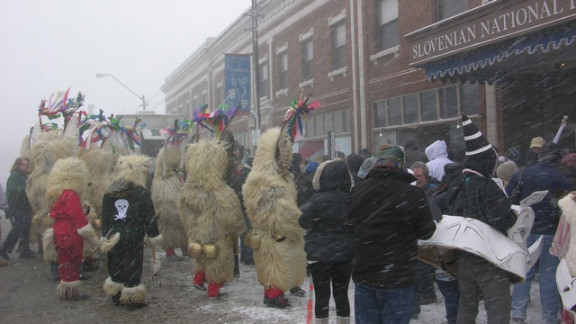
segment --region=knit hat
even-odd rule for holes
[[[576,153],[569,153],[564,156],[561,161],[561,165],[563,166],[576,167]]]
[[[398,146],[392,146],[383,150],[380,159],[377,160],[372,167],[372,169],[384,169],[393,171],[397,171],[406,173],[407,172],[404,160],[404,152],[402,148]]]
[[[530,144],[530,148],[542,148],[542,146],[547,142],[541,137],[533,137]]]
[[[510,181],[515,173],[519,170],[518,166],[517,165],[514,161],[509,160],[499,165],[496,171],[497,177],[505,181]]]
[[[367,176],[373,165],[377,159],[378,158],[372,157],[368,157],[370,158],[365,159],[357,174],[358,176],[358,178],[363,179]]]
[[[493,147],[486,139],[476,126],[466,115],[462,114],[462,126],[464,134],[465,146],[466,147],[464,167],[477,171],[487,177],[491,177],[493,175],[497,160],[498,155]]]
[[[318,162],[312,161],[307,164],[305,170],[306,173],[314,173],[316,170],[319,164]]]

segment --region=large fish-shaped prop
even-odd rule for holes
[[[452,277],[457,277],[457,269],[453,268],[454,261],[448,258],[454,250],[464,251],[481,257],[498,267],[512,274],[514,282],[521,282],[525,280],[528,271],[538,259],[541,251],[541,237],[530,247],[526,247],[526,239],[530,233],[534,219],[534,213],[530,206],[541,201],[548,191],[537,191],[521,201],[519,205],[513,205],[512,207],[517,215],[517,221],[508,231],[506,236],[480,220],[458,216],[443,215],[442,220],[436,224],[437,228],[431,239],[419,241],[419,259],[449,273]]]

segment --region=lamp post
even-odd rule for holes
[[[139,95],[118,79],[113,75],[111,74],[107,74],[99,73],[95,75],[98,78],[106,77],[108,76],[112,78],[126,89],[136,96],[137,97],[142,101],[142,105],[144,112],[146,109],[146,105],[145,96],[143,95],[141,96]]]

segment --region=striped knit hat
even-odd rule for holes
[[[466,150],[465,154],[466,158],[463,166],[466,168],[472,169],[481,173],[487,177],[492,177],[494,173],[498,156],[494,148],[486,139],[476,126],[466,115],[462,114],[462,124]]]

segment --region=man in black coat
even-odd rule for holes
[[[477,219],[487,224],[504,234],[515,223],[516,218],[506,195],[491,178],[495,171],[498,156],[495,150],[467,116],[462,115],[462,123],[466,148],[466,157],[461,176],[452,181],[447,193],[448,209],[448,214]],[[459,290],[460,294],[457,323],[474,323],[478,313],[479,300],[483,298],[487,315],[488,323],[508,323],[510,319],[510,274],[494,265],[481,257],[465,252],[460,252],[457,257]]]
[[[409,184],[417,179],[407,172],[404,162],[403,150],[395,145],[382,151],[382,156],[369,171],[367,178],[352,189],[349,199],[349,218],[353,223],[353,246],[354,252],[352,277],[355,284],[355,323],[381,323],[385,321],[393,323],[409,323],[411,308],[414,292],[417,255],[417,239],[426,239],[431,237],[436,227],[432,217],[426,196],[420,188]]]

